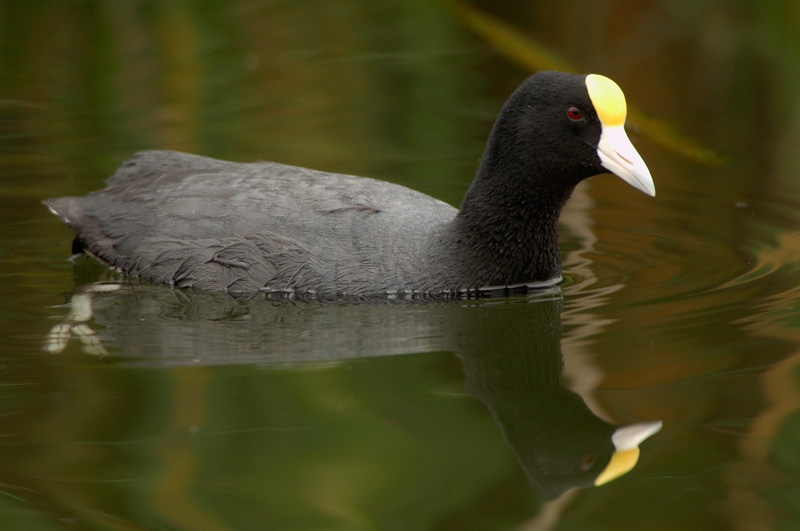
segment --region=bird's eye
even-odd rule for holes
[[[582,471],[588,471],[596,461],[597,455],[592,453],[585,455],[582,461],[581,466]]]
[[[578,108],[574,106],[568,108],[567,113],[570,119],[575,120],[580,120],[583,116],[582,111]]]

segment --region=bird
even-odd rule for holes
[[[235,297],[298,296],[316,299],[467,297],[535,290],[562,281],[558,228],[559,213],[578,183],[597,174],[612,173],[647,195],[656,196],[652,174],[624,131],[627,108],[624,94],[616,83],[603,75],[540,71],[525,79],[501,107],[472,181],[458,208],[407,187],[371,178],[331,173],[271,162],[230,162],[174,151],[143,151],[124,162],[106,182],[106,188],[83,196],[48,199],[43,203],[74,231],[73,254],[86,254],[127,275],[180,288],[227,293]]]

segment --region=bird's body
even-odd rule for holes
[[[262,291],[287,292],[301,291],[322,296],[365,296],[386,293],[430,291],[441,270],[437,268],[434,235],[455,218],[457,209],[412,189],[373,179],[327,173],[267,162],[245,164],[225,162],[187,154],[163,151],[142,153],[127,163],[109,182],[109,187],[102,195],[54,200],[50,205],[63,216],[80,224],[85,247],[91,254],[129,274],[182,287],[243,293]],[[106,228],[117,223],[126,231],[113,234]],[[166,163],[170,170],[150,170]]]
[[[598,152],[605,126],[586,77],[544,72],[528,79],[507,102],[496,122],[475,179],[459,209],[411,189],[374,179],[329,173],[268,162],[234,163],[169,151],[145,151],[123,164],[107,182],[108,188],[83,197],[50,199],[45,204],[76,232],[74,251],[84,251],[128,274],[181,287],[227,292],[240,297],[260,293],[300,293],[322,298],[428,295],[432,296],[556,283],[561,277],[557,223],[561,209],[578,181],[609,170]],[[631,183],[652,194],[652,182],[647,172],[644,183]],[[564,107],[564,113],[549,115],[553,107]],[[567,113],[579,108],[579,119]]]

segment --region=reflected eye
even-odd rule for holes
[[[568,108],[567,113],[570,119],[574,120],[578,120],[582,118],[583,115],[580,109],[574,106]]]
[[[588,471],[596,461],[597,455],[592,453],[585,455],[582,461],[581,466],[581,471]]]

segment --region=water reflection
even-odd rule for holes
[[[572,487],[600,485],[617,478],[634,467],[639,455],[638,445],[661,428],[661,422],[645,422],[619,428],[596,416],[587,406],[582,397],[563,385],[563,358],[560,346],[560,298],[548,301],[537,301],[524,307],[525,319],[514,319],[506,312],[497,310],[471,316],[460,324],[462,342],[457,352],[464,365],[467,391],[488,407],[540,498],[553,499]],[[515,306],[514,313],[523,310]]]
[[[639,423],[619,428],[596,416],[580,396],[563,385],[564,359],[561,350],[561,290],[556,288],[530,296],[498,300],[425,303],[322,304],[281,301],[240,301],[224,295],[191,292],[141,284],[106,283],[80,287],[73,297],[69,313],[53,329],[45,343],[45,349],[55,353],[66,349],[71,335],[79,339],[84,353],[116,356],[122,364],[140,366],[207,366],[225,364],[263,364],[271,368],[333,365],[348,360],[421,352],[454,351],[463,364],[467,392],[487,406],[540,499],[552,500],[571,488],[601,485],[631,471],[639,458],[639,444],[661,428],[661,421]]]

